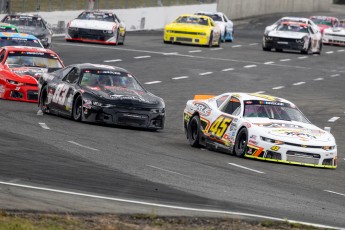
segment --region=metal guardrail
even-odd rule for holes
[[[152,7],[168,6],[177,5],[187,5],[196,4],[215,3],[217,0],[0,0],[0,13],[13,13],[32,12],[47,11],[45,12],[56,11],[74,10],[97,9],[125,9],[129,8]]]

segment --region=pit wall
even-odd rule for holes
[[[312,12],[329,11],[333,1],[331,0],[217,0],[217,11],[223,12],[231,19],[241,19],[256,16],[276,13],[293,12]]]

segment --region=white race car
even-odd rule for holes
[[[85,11],[80,14],[77,18],[68,23],[65,38],[66,41],[79,41],[96,43],[111,44],[117,45],[118,44],[124,44],[126,32],[126,28],[124,23],[114,14],[110,12],[102,11]]]
[[[313,29],[313,27],[307,24],[298,22],[281,22],[278,26],[271,31],[266,34],[264,34],[263,38],[262,47],[264,51],[269,51],[273,49],[280,52],[284,50],[295,50],[299,51],[304,54],[311,54],[315,53],[317,54],[321,54],[322,46],[322,34],[318,31]]]
[[[282,22],[298,22],[307,24],[311,26],[315,31],[319,31],[319,29],[318,27],[311,19],[299,17],[285,17],[281,18],[273,24],[266,27],[264,32],[265,36],[267,34],[278,26]]]
[[[345,46],[345,19],[341,19],[343,20],[339,20],[339,24],[336,27],[332,28],[328,28],[324,30],[323,40],[322,38],[322,40],[324,44],[337,45]]]
[[[232,42],[234,38],[234,28],[233,23],[224,13],[220,12],[213,12],[215,13],[209,12],[205,12],[201,11],[194,14],[199,15],[204,15],[212,18],[214,22],[218,25],[221,30],[221,38],[222,42],[226,42],[227,41]]]
[[[188,101],[184,110],[184,115],[183,120],[185,132],[191,146],[195,147],[204,146],[210,149],[215,149],[231,153],[239,157],[246,157],[269,161],[279,162],[300,165],[327,168],[337,168],[337,148],[334,137],[330,134],[329,130],[325,131],[312,124],[293,103],[281,98],[260,94],[236,93],[226,93],[218,96],[198,95],[194,99]]]

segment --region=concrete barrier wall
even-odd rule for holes
[[[217,10],[225,13],[229,18],[234,19],[241,19],[249,17],[262,15],[276,13],[301,12],[324,11],[329,11],[333,1],[331,0],[217,0]]]
[[[216,2],[212,4],[203,4],[191,5],[177,6],[155,7],[140,8],[126,9],[107,9],[108,11],[112,11],[118,16],[120,20],[124,21],[126,25],[127,31],[144,30],[162,29],[167,24],[171,22],[176,19],[179,15],[184,14],[192,14],[198,11],[216,11],[217,6]],[[70,21],[78,16],[83,10],[78,11],[64,11],[42,12],[36,12],[40,15],[49,23],[54,27],[56,27],[59,21],[64,21],[65,25]],[[0,13],[0,20],[6,15]],[[35,11],[30,13],[36,13]]]

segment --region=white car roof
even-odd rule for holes
[[[236,92],[232,93],[228,93],[222,94],[222,96],[227,94],[235,97],[241,100],[258,100],[267,101],[278,102],[287,103],[293,105],[294,105],[293,103],[285,99],[269,95],[256,93],[249,93]]]

